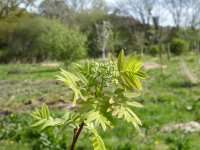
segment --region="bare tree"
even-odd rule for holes
[[[71,11],[78,12],[83,11],[81,10],[87,9],[93,7],[103,7],[105,4],[105,0],[43,0],[42,4],[40,5],[45,8],[46,6],[46,9],[52,9],[50,8],[55,9],[57,4],[57,6],[60,6],[59,8],[61,8],[61,6],[59,5],[67,5],[67,8],[71,10]],[[54,6],[48,7],[53,4],[56,5],[53,7]],[[56,11],[58,11],[57,9]]]
[[[105,0],[64,0],[67,5],[72,9],[75,11],[79,11],[92,7],[103,7],[105,4]]]
[[[147,24],[149,25],[151,20],[153,7],[155,6],[156,0],[122,0],[117,0],[117,8],[121,14],[126,15],[130,15],[134,18],[138,19],[143,25]]]
[[[22,11],[28,7],[28,6],[33,5],[34,0],[0,0],[0,18],[3,18],[7,17],[10,12],[15,10],[20,8],[18,7],[23,4],[23,7],[24,9],[21,8]]]
[[[97,8],[104,7],[105,0],[43,0],[39,7],[41,9],[39,9],[42,15],[44,15],[50,18],[54,18],[58,19],[63,22],[74,23],[75,21],[76,15],[80,13],[81,11],[92,8],[99,7]]]
[[[105,59],[106,57],[106,49],[108,42],[110,34],[111,29],[111,25],[109,21],[103,21],[103,24],[102,25],[96,24],[97,34],[97,43],[98,47],[102,52],[102,58]]]
[[[200,1],[198,0],[187,0],[185,4],[186,10],[184,15],[185,17],[185,21],[184,21],[186,26],[190,27],[191,29],[195,29],[199,26],[200,18]]]
[[[133,36],[134,42],[136,47],[140,49],[141,53],[142,57],[143,56],[145,47],[145,44],[147,41],[145,37],[145,33],[143,32],[135,32],[134,34],[133,32]]]
[[[52,19],[52,18],[61,20],[63,21],[70,16],[71,16],[71,12],[69,8],[63,0],[47,0],[43,1],[40,5],[39,8],[41,14],[46,16],[47,17]]]
[[[163,3],[164,1],[163,5],[164,3],[163,7],[166,7],[167,5],[167,8],[173,19],[173,21],[176,27],[179,28],[181,24],[184,19],[184,16],[186,8],[186,2],[189,0],[164,0]]]

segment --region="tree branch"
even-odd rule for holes
[[[74,135],[73,139],[70,150],[74,150],[75,145],[77,141],[81,131],[82,131],[84,124],[85,123],[80,123],[82,124],[78,127],[80,128],[75,128],[74,131]]]

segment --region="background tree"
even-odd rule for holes
[[[57,19],[63,22],[71,25],[75,25],[78,24],[78,26],[80,22],[77,22],[77,16],[79,19],[79,16],[82,12],[86,10],[103,8],[105,7],[105,3],[104,0],[82,0],[45,0],[40,4],[39,9],[41,14],[47,16],[47,17]]]
[[[192,29],[197,29],[199,27],[200,17],[200,1],[198,0],[188,0],[185,2],[186,8],[186,10],[184,15],[185,17],[184,23],[186,27],[188,27]]]
[[[109,39],[111,30],[111,26],[110,22],[106,21],[102,21],[104,22],[101,24],[102,25],[96,24],[97,35],[97,39],[96,40],[99,50],[103,51],[102,52],[102,58],[105,59],[106,57],[106,48],[108,44]]]
[[[147,41],[145,37],[145,33],[143,32],[135,32],[133,35],[134,39],[135,47],[138,51],[139,49],[142,55],[144,54],[144,49],[145,51]]]
[[[39,10],[41,15],[46,17],[50,19],[56,19],[61,21],[64,22],[68,19],[70,19],[70,15],[72,15],[70,11],[70,9],[64,1],[56,0],[44,0],[39,6]]]
[[[38,62],[43,61],[48,59],[53,60],[59,60],[71,62],[69,61],[82,58],[86,55],[87,50],[85,45],[86,41],[86,37],[82,34],[76,29],[70,29],[66,26],[54,20],[50,20],[42,17],[29,17],[21,20],[17,23],[13,29],[11,37],[8,44],[11,49],[10,53],[14,56],[9,59],[13,60],[14,58],[22,62]]]
[[[172,17],[174,23],[177,28],[179,28],[184,19],[185,12],[186,8],[186,4],[187,0],[164,0],[163,3],[164,1],[163,5],[164,3],[163,7],[166,7],[167,5],[167,8]]]
[[[143,25],[150,25],[150,21],[151,21],[153,7],[155,6],[155,2],[157,1],[153,0],[126,0],[122,1],[118,0],[117,3],[117,8],[120,12],[121,14],[126,15],[128,14],[134,18],[138,19]]]
[[[19,14],[23,12],[28,6],[32,6],[34,4],[34,0],[1,0],[0,3],[0,19],[3,18],[7,17],[10,12],[14,11],[19,10],[18,12]],[[19,8],[20,5],[23,5],[23,8]]]

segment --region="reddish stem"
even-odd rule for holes
[[[82,124],[78,127],[80,128],[75,128],[74,130],[74,134],[73,139],[70,150],[74,150],[75,145],[82,130],[84,125],[84,123],[80,123]]]

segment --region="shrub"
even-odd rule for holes
[[[150,55],[155,56],[159,53],[159,47],[156,45],[152,45],[148,46],[148,51]]]
[[[176,38],[172,39],[172,40],[170,44],[171,52],[176,55],[179,55],[183,52],[185,52],[189,50],[189,42],[182,39]]]
[[[61,60],[73,60],[83,58],[86,54],[86,48],[85,44],[86,40],[86,37],[80,33],[77,29],[70,29],[66,26],[57,21],[44,18],[40,17],[30,17],[25,19],[24,19],[19,23],[15,27],[12,34],[12,39],[9,45],[16,54],[18,59],[28,62],[32,62],[34,59],[38,62],[48,59]]]
[[[51,21],[51,26],[48,27],[48,31],[46,34],[42,34],[40,38],[41,42],[41,47],[39,48],[48,54],[48,55],[51,59],[55,59],[63,61],[75,61],[73,60],[84,58],[86,55],[86,51],[87,51],[85,43],[86,43],[86,36],[85,36],[82,34],[76,29],[70,29],[65,26],[54,21]]]
[[[139,130],[139,125],[141,125],[141,121],[134,112],[134,107],[142,107],[142,105],[134,101],[133,102],[133,98],[139,96],[139,92],[137,91],[142,91],[142,87],[139,79],[147,77],[146,73],[140,70],[142,65],[141,57],[135,57],[134,53],[129,57],[127,61],[125,59],[124,53],[122,50],[118,58],[118,62],[116,62],[114,57],[110,54],[110,61],[105,63],[91,62],[87,62],[82,66],[78,64],[74,64],[77,70],[73,73],[69,72],[65,70],[61,70],[61,75],[56,77],[66,85],[73,91],[73,105],[75,109],[67,112],[62,118],[55,118],[51,117],[49,110],[46,104],[42,104],[41,110],[36,108],[32,115],[35,121],[32,127],[37,128],[40,132],[45,130],[49,130],[53,127],[57,126],[62,130],[63,128],[72,126],[74,129],[74,134],[73,140],[71,146],[71,150],[74,150],[75,145],[79,136],[79,135],[83,128],[94,134],[91,139],[95,150],[104,150],[106,149],[104,144],[96,129],[99,125],[104,131],[109,128],[113,127],[116,123],[116,119],[121,119],[128,122],[138,130]]]
[[[1,49],[0,52],[0,62],[3,63],[1,62],[5,63],[10,62],[8,61],[12,58],[13,60],[14,54],[11,50],[10,48],[3,48],[5,49]]]

